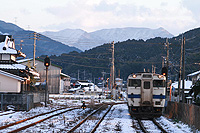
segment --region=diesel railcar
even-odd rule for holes
[[[166,77],[162,75],[158,74],[150,73],[139,73],[135,74],[132,74],[128,76],[127,83],[127,98],[129,110],[131,115],[137,118],[149,118],[158,117],[162,115],[162,112],[165,105],[165,100],[166,86],[165,88]]]

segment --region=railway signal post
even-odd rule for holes
[[[44,60],[44,65],[46,68],[46,82],[45,95],[45,107],[47,107],[47,100],[48,86],[48,68],[50,65],[50,58],[47,56]]]

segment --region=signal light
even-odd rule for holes
[[[168,71],[167,67],[163,67],[162,70],[162,75],[166,76],[167,78]]]
[[[166,74],[167,73],[163,73],[164,77]]]
[[[50,65],[50,58],[47,56],[44,60],[44,65],[45,67],[49,67]]]

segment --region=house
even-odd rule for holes
[[[61,89],[61,69],[62,69],[61,67],[54,64],[50,64],[50,66],[48,68],[48,90],[50,94],[58,94],[62,92]],[[46,80],[46,67],[44,65],[44,61],[38,58],[36,58],[35,63],[36,69],[35,67],[36,71],[40,74],[40,82],[45,82]],[[17,62],[24,65],[31,67],[31,64],[33,64],[33,59],[25,59],[21,60],[18,60]]]
[[[61,79],[61,88],[60,93],[62,93],[67,92],[70,88],[70,76],[63,73],[60,73]]]
[[[16,50],[15,47],[14,39],[7,37],[9,36],[4,35],[0,35],[0,64],[11,64],[16,63],[16,58],[19,57],[24,57],[25,59],[26,55],[19,50]]]
[[[178,101],[178,97],[177,99],[178,93],[178,81],[174,81],[176,82],[172,83],[170,88],[171,88],[172,101]],[[190,89],[191,91],[192,81],[186,80],[184,80],[184,81],[184,89],[185,97],[188,97],[189,95]],[[182,92],[182,81],[181,79],[180,86],[180,95]]]
[[[33,99],[34,95],[31,91],[31,78],[36,76],[39,77],[39,75],[35,70],[31,69],[29,69],[26,65],[20,64],[17,63],[16,59],[17,57],[21,57],[25,58],[26,56],[25,54],[20,51],[15,49],[15,44],[14,40],[11,35],[0,35],[0,86],[1,100],[2,98],[1,105],[1,110],[3,110],[4,106],[11,104],[11,105],[18,106],[18,108],[29,110],[31,108],[32,108],[35,101]],[[36,97],[35,97],[37,99],[41,99]]]
[[[190,92],[192,97],[190,97],[191,101],[192,99],[194,103],[200,105],[200,88],[199,90],[200,83],[199,85],[200,81],[200,71],[196,71],[196,72],[189,74],[187,76],[192,79],[192,86],[193,84],[192,89]]]
[[[192,79],[192,84],[194,85],[199,78],[200,80],[200,71],[196,71],[196,72],[189,74],[186,76]]]
[[[3,71],[25,79],[26,80],[23,84],[20,90],[20,92],[28,90],[28,85],[30,84],[30,80],[31,76],[39,76],[39,74],[35,71],[33,69],[29,69],[26,65],[18,64],[16,60],[17,57],[21,57],[25,58],[26,56],[25,54],[20,51],[15,49],[15,43],[13,38],[12,40],[12,36],[8,35],[10,36],[4,35],[0,35],[0,70],[2,70]],[[7,90],[3,91],[6,92],[6,91]],[[17,92],[19,92],[18,90]]]
[[[86,95],[84,94],[93,95],[100,94],[102,93],[102,89],[101,89],[93,83],[89,81],[83,80],[79,80],[74,83],[73,84],[71,87],[71,89],[67,92],[72,92],[77,94]]]

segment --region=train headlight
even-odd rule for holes
[[[158,75],[158,78],[162,78],[162,75]]]
[[[136,78],[136,75],[134,73],[133,78]]]

